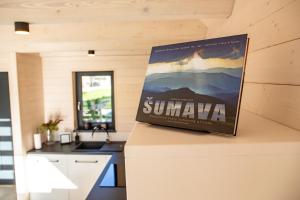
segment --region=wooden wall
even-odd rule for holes
[[[236,0],[232,15],[220,26],[216,27],[208,27],[207,38],[217,37],[238,34],[248,33],[250,40],[245,78],[245,82],[242,100],[242,108],[262,116],[296,129],[300,130],[300,58],[300,0],[255,0],[251,1],[247,0]]]
[[[205,26],[198,20],[175,20],[173,21],[152,21],[115,23],[105,30],[104,25],[98,24],[96,28],[98,32],[95,36],[87,37],[91,39],[90,43],[78,42],[79,46],[86,46],[95,47],[96,53],[96,57],[87,57],[87,51],[64,51],[64,47],[74,44],[71,42],[60,43],[62,51],[57,51],[45,52],[41,54],[43,61],[43,66],[45,109],[45,115],[46,121],[50,116],[60,114],[64,120],[61,125],[61,129],[73,129],[75,124],[74,111],[74,97],[72,83],[72,72],[81,71],[98,71],[113,70],[115,74],[115,92],[116,126],[117,132],[123,135],[127,135],[131,130],[135,122],[135,118],[146,71],[149,57],[152,46],[205,38],[206,31]],[[70,41],[72,37],[85,38],[78,33],[66,39]],[[97,31],[91,29],[92,33],[96,33]],[[46,36],[55,38],[55,33],[54,36]],[[101,38],[96,36],[101,34]],[[66,38],[68,36],[61,36]]]
[[[43,66],[45,105],[45,112],[46,120],[53,115],[60,115],[63,119],[61,129],[73,129],[75,124],[74,111],[74,100],[72,76],[72,72],[83,71],[114,71],[115,95],[116,128],[119,133],[129,132],[133,126],[138,103],[141,89],[144,79],[144,77],[148,60],[148,56],[111,56],[107,57],[103,56],[89,57],[85,56],[77,58],[75,57],[43,57]]]
[[[42,69],[42,64],[40,56],[37,54],[29,54],[17,53],[17,70],[19,90],[20,114],[21,119],[22,139],[24,152],[25,152],[33,148],[33,133],[35,133],[36,129],[40,124],[44,122],[44,105],[43,92]]]

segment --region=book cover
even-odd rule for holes
[[[159,125],[210,132],[221,133],[236,135],[236,131],[243,80],[245,58],[247,47],[247,34],[218,38],[190,42],[161,46],[153,47],[151,54],[139,105],[136,120],[142,122]]]

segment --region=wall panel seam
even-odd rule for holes
[[[277,46],[288,43],[296,41],[300,39],[300,37],[296,37],[298,38],[294,38],[286,41],[281,42],[266,46],[261,48],[255,49],[251,51],[249,51],[249,54],[257,52],[263,50]]]
[[[271,121],[279,124],[294,130],[299,131],[300,131],[300,129],[293,127],[292,127],[288,125],[273,119],[265,116],[261,114],[255,112],[247,109],[245,108],[241,108],[241,109],[251,113],[258,116]]]
[[[259,82],[245,81],[244,83],[248,84],[252,84],[267,85],[271,85],[286,86],[292,86],[299,87],[300,85],[300,84],[295,84],[283,83],[279,83],[265,82]]]
[[[261,22],[262,22],[267,19],[271,16],[278,12],[282,10],[291,4],[297,1],[298,0],[293,0],[287,3],[281,7],[273,11],[269,14],[260,19],[259,19],[256,21],[250,24],[249,25],[249,26],[253,26],[260,23]]]

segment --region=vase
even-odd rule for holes
[[[51,130],[47,130],[47,139],[46,143],[47,145],[51,145],[54,144],[53,134]]]
[[[36,133],[32,136],[34,136],[34,147],[37,151],[38,150],[42,148],[41,135],[40,133]]]

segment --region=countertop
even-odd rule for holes
[[[102,154],[110,154],[114,152],[122,152],[124,149],[125,142],[121,141],[113,141],[113,142],[109,144],[105,143],[103,146],[99,151],[74,151],[74,150],[77,145],[73,142],[69,144],[60,144],[59,142],[55,142],[55,143],[51,145],[47,145],[43,144],[42,149],[39,150],[33,149],[27,152],[27,153],[32,154],[36,153],[40,154],[42,153],[49,154],[53,153],[58,154]]]
[[[30,154],[82,154],[95,155],[95,154],[99,155],[104,154],[102,155],[108,154],[112,155],[111,159],[110,159],[105,168],[99,176],[99,177],[88,195],[87,199],[90,200],[126,200],[126,187],[99,187],[100,183],[104,177],[104,175],[108,169],[110,164],[114,163],[121,164],[125,166],[124,155],[124,148],[125,142],[121,141],[114,141],[110,144],[104,144],[102,148],[98,151],[73,151],[77,145],[73,142],[69,144],[61,144],[58,142],[52,145],[47,145],[43,144],[42,149],[38,150],[33,149],[27,152]],[[125,175],[125,167],[122,171]]]
[[[138,157],[142,158],[149,157],[185,157],[214,156],[241,155],[252,155],[273,154],[277,153],[289,155],[294,154],[299,154],[300,150],[300,132],[296,130],[267,119],[261,117],[245,110],[241,110],[237,132],[237,136],[227,136],[211,133],[211,134],[194,131],[151,125],[143,123],[136,123],[126,143],[125,151],[126,159],[134,157]]]

